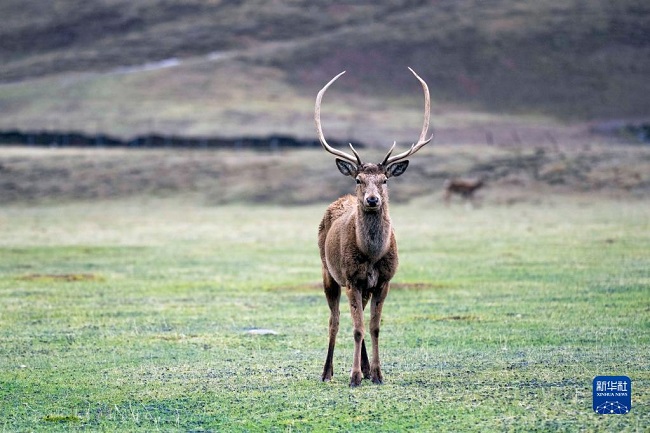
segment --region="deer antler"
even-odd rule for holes
[[[428,132],[430,116],[430,96],[428,87],[425,81],[420,77],[410,67],[408,68],[422,85],[425,98],[424,123],[418,142],[414,144],[406,151],[397,155],[390,157],[395,147],[395,142],[386,155],[381,165],[386,166],[397,161],[405,158],[417,152],[421,148],[432,140],[433,134],[427,139],[426,138]]]
[[[331,84],[333,84],[339,77],[345,73],[345,70],[337,75],[322,88],[317,95],[315,106],[315,121],[318,137],[324,149],[328,152],[360,166],[362,163],[359,155],[350,142],[349,145],[354,155],[354,156],[334,148],[329,145],[326,140],[323,133],[320,117],[320,110],[322,97]]]

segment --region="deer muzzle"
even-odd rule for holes
[[[377,196],[373,195],[367,195],[364,199],[366,208],[373,210],[379,209],[381,205],[381,198]]]

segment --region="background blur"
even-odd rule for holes
[[[650,135],[650,4],[645,0],[556,0],[532,1],[427,0],[335,2],[331,1],[109,0],[3,0],[0,4],[0,128],[6,145],[18,140],[15,132],[29,133],[19,139],[36,145],[38,132],[54,132],[56,136],[43,138],[56,147],[74,142],[73,133],[88,135],[95,146],[109,145],[109,137],[142,146],[186,143],[191,146],[207,146],[211,138],[229,139],[224,147],[236,148],[243,138],[265,139],[290,139],[294,145],[314,144],[313,105],[316,92],[337,72],[348,70],[324,98],[323,123],[328,138],[384,149],[396,140],[403,146],[416,140],[421,126],[422,92],[406,66],[412,66],[428,83],[432,93],[434,146],[474,144],[543,150],[547,159],[550,151],[605,142],[642,144]],[[644,165],[626,177],[638,191],[648,188]],[[4,199],[28,193],[14,180],[19,170],[14,168],[11,194],[4,182]],[[456,174],[478,171],[472,166],[462,166]],[[5,159],[4,176],[17,162]],[[162,137],[183,137],[173,143]],[[438,173],[441,179],[451,173]]]

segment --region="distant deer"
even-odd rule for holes
[[[376,385],[383,382],[379,356],[378,340],[382,307],[389,290],[389,284],[398,267],[398,255],[396,242],[389,214],[387,179],[402,175],[410,164],[406,159],[432,140],[427,137],[430,113],[430,97],[427,85],[413,70],[409,68],[421,84],[425,97],[424,123],[418,142],[412,145],[407,151],[391,157],[396,142],[392,146],[381,163],[363,163],[355,148],[349,144],[354,156],[331,147],[324,138],[320,117],[321,100],[325,92],[345,71],[335,77],[321,89],[316,98],[315,111],[316,130],[320,141],[326,151],[336,156],[336,165],[341,173],[356,179],[356,195],[347,195],[338,199],[328,207],[319,227],[318,242],[322,264],[324,290],[330,310],[328,350],[322,374],[322,381],[330,381],[333,374],[333,357],[340,316],[339,306],[341,287],[345,287],[350,307],[354,330],[354,350],[350,382],[350,386],[359,386],[363,378],[370,378]],[[372,341],[372,363],[369,362],[364,337],[365,333],[363,311],[371,298],[370,334]]]
[[[457,178],[446,180],[444,184],[444,199],[447,204],[449,204],[452,194],[456,194],[461,195],[464,199],[468,199],[473,203],[474,194],[477,190],[485,185],[485,181],[481,178]]]

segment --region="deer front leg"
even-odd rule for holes
[[[383,378],[380,365],[378,339],[380,330],[381,314],[384,301],[388,293],[389,287],[389,282],[384,282],[373,296],[371,303],[370,331],[371,335],[373,352],[370,367],[370,377],[373,383],[378,384],[383,384]]]
[[[329,337],[328,350],[321,378],[321,380],[325,382],[330,381],[333,375],[333,357],[336,339],[339,328],[339,324],[340,312],[339,308],[340,294],[340,287],[327,271],[323,270],[324,289],[330,311],[329,328]]]
[[[354,345],[353,361],[352,366],[350,382],[351,387],[360,386],[363,376],[361,368],[361,356],[364,336],[363,307],[362,294],[360,290],[353,288],[347,287],[346,291],[349,301],[353,325]]]

